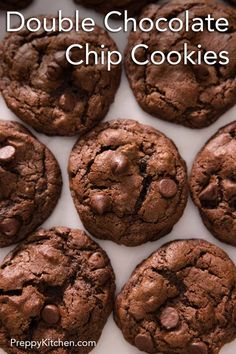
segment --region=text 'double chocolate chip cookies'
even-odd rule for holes
[[[0,346],[11,354],[18,354],[32,352],[31,350],[24,350],[11,344],[10,338],[23,341],[55,342],[60,340],[62,344],[67,341],[67,345],[58,347],[51,345],[33,349],[33,353],[73,354],[77,353],[84,354],[92,350],[96,344],[86,346],[77,346],[77,341],[97,342],[108,317],[112,309],[115,287],[113,271],[106,253],[82,231],[59,227],[48,230],[40,230],[31,235],[25,242],[21,244],[6,257],[0,268]],[[74,342],[74,346],[68,346],[69,341]]]
[[[236,121],[220,129],[206,144],[197,156],[192,169],[190,183],[191,194],[194,202],[199,209],[201,215],[204,223],[211,233],[216,237],[222,241],[236,246]]]
[[[58,25],[58,20],[48,17],[46,22],[48,28],[52,28],[54,19],[56,23],[56,30],[51,33],[46,32],[42,29],[32,33],[25,28],[6,37],[2,44],[0,52],[0,85],[3,96],[9,108],[20,118],[37,130],[49,135],[68,135],[83,134],[104,118],[113,100],[120,81],[121,67],[113,64],[109,72],[106,63],[101,65],[101,45],[104,45],[103,54],[117,49],[114,42],[102,28],[96,26],[93,32],[89,32],[71,30],[70,32],[59,32]],[[71,60],[84,63],[80,65],[71,65],[66,58],[66,51],[69,46],[80,44],[81,49],[77,48],[71,52]],[[95,55],[89,55],[89,64],[85,66],[85,61],[88,62],[87,57],[86,44],[90,45],[89,50],[98,53],[98,60],[99,64],[95,65]],[[38,19],[43,21],[43,17]]]
[[[117,297],[115,307],[115,320],[122,331],[125,339],[142,351],[149,353],[176,354],[218,354],[222,346],[236,337],[236,267],[224,251],[214,245],[202,240],[184,240],[173,242],[163,246],[138,266]]]
[[[0,10],[15,10],[22,9],[26,7],[32,3],[34,1],[32,0],[0,0]]]
[[[77,3],[86,6],[103,13],[106,14],[111,11],[121,11],[119,12],[126,10],[128,11],[129,16],[135,15],[143,6],[151,2],[153,0],[109,0],[111,1],[103,0],[74,0],[76,4]]]
[[[70,186],[75,205],[82,221],[87,230],[93,235],[99,238],[112,240],[117,243],[132,246],[138,245],[148,241],[153,241],[169,233],[182,214],[186,204],[187,198],[186,167],[173,142],[160,132],[148,126],[142,125],[135,121],[129,120],[119,120],[108,122],[100,125],[75,144],[70,157],[69,168]]]
[[[53,154],[41,143],[25,128],[16,122],[0,121],[0,246],[6,246],[17,242],[33,231],[48,218],[55,206],[60,195],[62,183],[60,168]]]
[[[164,18],[171,19],[176,17],[184,22],[183,30],[179,32],[172,32],[167,28],[167,32],[159,32],[155,29],[147,33],[139,29],[135,32],[131,32],[127,46],[125,63],[127,75],[132,89],[137,100],[141,107],[150,114],[164,120],[194,128],[200,128],[210,125],[232,106],[236,103],[236,11],[228,6],[211,0],[192,0],[188,1],[176,0],[160,4],[151,4],[143,9],[139,19],[148,18],[154,19]],[[187,44],[190,52],[199,52],[198,45],[202,45],[202,51],[213,51],[217,53],[227,50],[230,64],[224,65],[207,65],[203,63],[195,65],[190,64],[186,65],[182,61],[177,65],[170,65],[166,61],[160,65],[152,64],[150,58],[153,52],[158,51],[165,53],[172,51],[182,53],[184,44]],[[228,32],[221,33],[217,31],[211,32],[205,31],[201,32],[185,31],[185,10],[189,10],[190,22],[195,17],[205,18],[209,13],[216,19],[223,17],[229,21],[229,28]],[[131,50],[138,44],[147,45],[148,49],[140,47],[136,54],[139,62],[149,62],[145,65],[136,65],[131,56]]]

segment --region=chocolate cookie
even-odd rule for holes
[[[15,10],[22,9],[26,7],[32,3],[34,1],[32,0],[0,0],[0,10]]]
[[[82,231],[59,227],[48,230],[40,230],[31,235],[25,242],[21,244],[5,259],[0,268],[0,346],[10,354],[35,353],[72,354],[76,353],[83,354],[87,353],[93,349],[100,336],[107,319],[112,309],[115,286],[113,271],[106,253]],[[11,346],[10,338],[20,341],[38,341],[42,342],[59,341],[66,344],[59,347],[44,344],[39,348],[32,348],[24,349],[16,345]],[[78,341],[91,341],[87,346],[77,345]]]
[[[122,331],[125,339],[142,351],[149,353],[176,354],[218,354],[222,346],[236,337],[236,267],[224,251],[214,245],[202,240],[189,240],[175,241],[163,246],[140,264],[134,271],[131,277],[125,285],[116,300],[115,311],[115,320]]]
[[[180,32],[173,32],[169,30],[165,32],[158,32],[156,28],[149,33],[140,31],[130,33],[126,54],[125,64],[127,74],[131,87],[138,102],[142,108],[150,114],[164,120],[194,128],[201,128],[209,125],[217,119],[228,109],[236,103],[236,63],[235,59],[236,47],[236,11],[223,4],[210,0],[193,0],[187,1],[175,0],[159,5],[153,4],[144,8],[139,19],[146,18],[156,19],[163,18],[170,20],[177,17],[184,21],[184,29]],[[182,60],[178,65],[169,65],[166,60],[162,65],[152,64],[150,58],[152,53],[156,51],[167,53],[174,51],[183,53],[184,44],[187,44],[190,52],[199,52],[197,45],[201,44],[203,51],[213,51],[218,52],[228,50],[229,65],[218,65],[212,66],[204,64],[200,65],[184,64]],[[215,31],[211,33],[207,31],[199,32],[185,31],[185,13],[188,9],[190,20],[196,17],[205,18],[210,13],[215,19],[222,17],[228,19],[230,26],[229,31],[222,33]],[[131,50],[138,44],[146,44],[148,48],[141,48],[136,51],[136,57],[141,62],[149,61],[147,65],[136,65],[131,57]]]
[[[18,32],[8,35],[2,45],[0,55],[0,85],[3,96],[9,108],[20,118],[37,130],[49,135],[69,135],[82,134],[89,130],[105,116],[113,100],[120,81],[121,67],[113,64],[109,72],[106,64],[95,65],[95,56],[90,56],[90,65],[81,64],[76,66],[69,64],[66,58],[65,51],[70,45],[79,44],[84,47],[71,52],[73,61],[85,60],[86,54],[86,43],[90,46],[90,50],[97,51],[100,62],[102,49],[106,56],[108,50],[116,50],[116,45],[104,30],[96,26],[93,32],[74,31],[59,33],[58,28],[58,21],[56,21],[56,31],[49,34],[42,30],[32,33],[25,28]],[[49,29],[52,24],[52,18],[47,18],[47,25]],[[104,49],[100,48],[103,43]]]
[[[201,215],[204,223],[211,233],[216,237],[222,241],[236,246],[236,162],[235,158],[236,154],[236,121],[219,130],[206,144],[197,156],[193,165],[190,182],[191,193],[194,202],[199,209]]]
[[[96,10],[105,14],[106,14],[111,11],[118,11],[123,12],[121,11],[127,10],[128,11],[128,15],[131,16],[137,14],[140,9],[145,5],[151,2],[153,0],[118,0],[120,1],[114,0],[109,0],[111,1],[103,0],[74,0],[75,2],[76,3],[81,4],[90,8],[92,8]],[[120,18],[118,17],[114,17],[118,19]]]
[[[62,183],[60,169],[56,160],[52,153],[25,128],[16,122],[0,121],[0,247],[9,245],[17,242],[26,237],[26,235],[33,231],[48,218],[55,206],[60,195]]]
[[[112,240],[119,244],[124,244],[128,246],[135,246],[148,241],[153,241],[169,233],[182,214],[187,200],[186,167],[184,162],[180,156],[176,147],[171,140],[155,129],[131,120],[118,120],[101,124],[95,129],[75,144],[70,157],[69,168],[70,186],[75,205],[82,221],[91,234],[99,238]]]

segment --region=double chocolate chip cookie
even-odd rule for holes
[[[219,130],[206,144],[197,156],[193,165],[190,182],[191,193],[194,202],[199,209],[201,215],[204,223],[211,233],[216,237],[222,241],[236,246],[236,158],[236,121]]]
[[[15,243],[24,238],[46,220],[53,210],[57,202],[60,195],[62,183],[60,168],[53,154],[21,125],[15,122],[4,121],[0,121],[0,246],[6,246]]]
[[[125,285],[116,300],[115,313],[115,320],[122,331],[125,339],[142,351],[149,353],[176,354],[218,354],[222,346],[236,337],[236,267],[224,251],[214,245],[202,240],[183,240],[173,242],[163,246],[140,264],[134,271],[131,277]]]
[[[0,346],[10,354],[35,353],[70,354],[85,354],[93,349],[100,336],[107,319],[112,309],[115,286],[113,271],[106,253],[82,231],[65,228],[54,228],[50,230],[40,230],[33,234],[29,238],[6,257],[0,268]],[[41,342],[41,347],[36,347],[25,349],[15,342],[11,346],[11,339],[24,342],[31,341]],[[87,340],[88,345],[84,346]]]
[[[236,103],[236,11],[228,6],[211,0],[193,0],[187,1],[175,0],[161,4],[152,4],[144,8],[140,16],[140,20],[144,18],[156,19],[165,18],[169,21],[176,17],[184,22],[183,30],[179,32],[170,31],[166,24],[162,25],[168,30],[160,33],[155,27],[151,32],[144,32],[139,29],[135,32],[131,32],[127,46],[125,63],[127,75],[132,89],[137,100],[141,107],[150,114],[164,120],[194,128],[200,128],[210,125],[232,106]],[[182,54],[187,43],[189,52],[199,52],[198,45],[202,45],[201,52],[212,51],[218,53],[222,51],[228,51],[229,64],[223,65],[191,64],[185,65],[183,60],[177,65],[172,65],[165,61],[161,65],[153,64],[150,58],[153,52],[160,51],[165,54],[174,51]],[[193,18],[205,18],[209,14],[216,19],[223,17],[229,21],[229,31],[223,33],[218,31],[210,32],[206,30],[202,32],[185,31],[185,13],[188,9],[191,24]],[[141,44],[148,48],[140,48],[136,52],[136,58],[139,62],[148,63],[144,65],[136,65],[131,56],[131,52],[135,46]],[[161,61],[156,54],[156,60]]]
[[[32,3],[34,1],[32,0],[0,0],[0,10],[15,10],[22,9],[26,7]]]
[[[109,0],[111,1],[103,0],[74,0],[76,4],[77,3],[94,9],[105,14],[109,13],[111,11],[121,11],[119,12],[126,10],[128,11],[128,15],[131,16],[137,14],[140,9],[146,4],[150,3],[153,0]]]
[[[113,41],[104,30],[96,26],[93,32],[88,32],[71,30],[70,32],[59,32],[58,25],[58,19],[56,19],[56,30],[50,34],[41,29],[33,33],[25,28],[6,37],[1,47],[0,54],[0,86],[4,98],[9,108],[20,118],[37,130],[49,135],[68,135],[83,134],[104,118],[113,100],[120,81],[121,67],[117,65],[111,65],[111,72],[107,68],[107,64],[101,64],[101,55],[117,49]],[[82,65],[71,65],[66,58],[66,51],[69,46],[78,44],[83,48],[71,50],[71,59],[75,62],[83,61]],[[88,50],[98,52],[98,63],[96,66],[95,55],[90,55],[89,64],[86,66],[86,44],[90,46]],[[53,18],[47,18],[47,28],[51,28],[53,24]],[[43,18],[38,19],[43,23]]]
[[[160,132],[148,126],[142,125],[135,121],[129,120],[118,120],[100,124],[94,131],[89,133],[75,144],[70,157],[69,167],[70,187],[76,208],[84,225],[91,234],[99,238],[112,240],[119,244],[124,244],[128,246],[136,246],[148,241],[153,241],[169,233],[184,211],[187,199],[186,166],[173,142]]]

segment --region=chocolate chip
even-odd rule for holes
[[[153,341],[150,334],[149,333],[146,333],[142,334],[138,334],[135,338],[135,344],[139,350],[147,352],[153,352],[154,348],[154,347]]]
[[[69,66],[69,62],[67,61],[65,51],[59,51],[54,54],[54,58],[57,64],[58,63],[61,67],[65,68]]]
[[[93,269],[97,269],[105,267],[105,261],[101,253],[97,252],[95,252],[95,253],[91,255],[88,261],[90,265],[91,265]]]
[[[198,342],[194,343],[191,343],[188,348],[188,354],[208,354],[208,350],[206,344],[202,342]]]
[[[206,79],[209,75],[209,71],[207,67],[208,66],[200,65],[194,65],[193,68],[194,71],[197,77],[197,78],[202,79]]]
[[[9,145],[2,147],[0,150],[0,162],[6,162],[10,161],[15,157],[15,153],[16,151],[14,147],[10,145]]]
[[[177,187],[176,183],[172,180],[168,178],[164,179],[162,179],[159,183],[159,190],[162,196],[166,198],[171,198],[175,196],[177,192]]]
[[[95,213],[102,215],[110,210],[111,204],[110,197],[104,194],[95,194],[97,195],[93,195],[90,200],[90,204]]]
[[[64,111],[69,112],[73,110],[75,106],[75,101],[74,97],[70,94],[69,93],[66,93],[62,94],[59,100],[59,105]]]
[[[59,321],[60,317],[60,315],[58,307],[56,305],[48,304],[50,305],[46,305],[42,311],[42,313],[41,314],[44,321],[49,324],[55,324]]]
[[[164,309],[161,314],[160,319],[162,326],[169,330],[170,329],[176,328],[179,322],[179,317],[178,313],[176,309],[172,307],[168,307]]]
[[[55,62],[53,62],[49,64],[47,70],[47,76],[49,79],[54,81],[58,79],[60,76],[62,72],[62,68]]]
[[[218,200],[218,196],[219,188],[217,182],[213,181],[215,182],[210,183],[199,195],[199,198],[201,202],[204,207],[215,207],[217,204]]]
[[[126,172],[129,166],[129,160],[127,156],[121,153],[117,154],[115,154],[112,159],[111,167],[113,174],[118,175],[120,175]]]
[[[15,236],[20,227],[20,223],[17,219],[13,218],[6,218],[8,219],[4,219],[1,223],[0,221],[0,228],[1,232],[2,232],[6,235],[12,237],[10,236]]]

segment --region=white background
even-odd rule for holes
[[[150,124],[164,133],[175,142],[182,156],[186,160],[189,173],[194,158],[207,139],[211,137],[220,127],[236,119],[236,106],[225,114],[215,123],[209,127],[201,130],[193,130],[162,121],[152,117],[141,110],[136,102],[123,71],[122,80],[114,102],[105,120],[121,118],[130,118],[146,124]],[[218,241],[207,231],[202,222],[197,210],[193,205],[190,197],[187,207],[183,216],[170,234],[158,241],[133,248],[128,248],[124,246],[119,246],[110,241],[97,241],[106,250],[111,260],[116,276],[117,292],[128,278],[136,265],[164,243],[181,238],[203,238],[223,248],[236,263],[236,248],[229,246]],[[37,137],[52,150],[60,164],[64,184],[61,198],[51,217],[44,223],[42,227],[64,226],[76,228],[83,228],[72,201],[68,185],[67,166],[69,155],[76,138],[50,137],[36,133],[32,130]],[[81,17],[93,17],[99,26],[103,26],[103,17],[91,10],[87,10],[74,4],[72,0],[35,0],[34,4],[29,7],[22,12],[26,18],[36,15],[55,15],[60,8],[65,16],[73,16],[75,9],[80,9]],[[97,346],[91,353],[96,354],[137,354],[139,351],[124,340],[121,332],[114,323],[112,316],[110,316]],[[6,106],[2,98],[0,96],[0,119],[13,120],[19,120]],[[123,53],[127,40],[127,34],[119,33],[112,36],[117,43],[119,50]],[[222,348],[221,354],[236,354],[236,341]],[[0,40],[5,37],[5,14],[0,12]],[[1,260],[8,253],[11,248],[0,249]],[[4,353],[0,348],[0,354]]]

